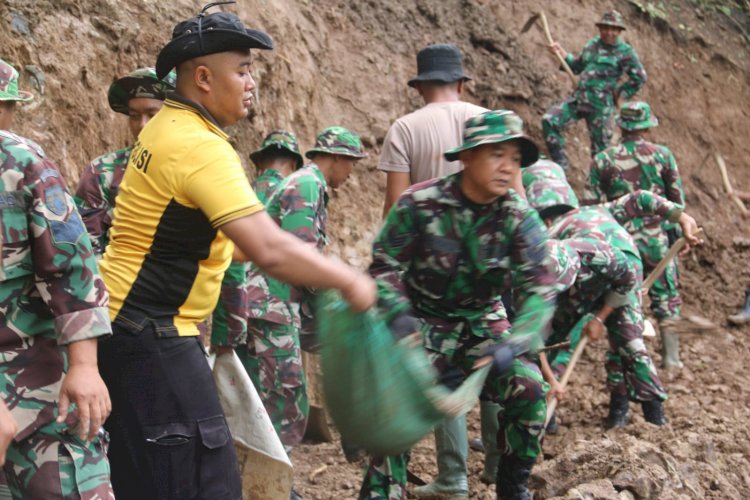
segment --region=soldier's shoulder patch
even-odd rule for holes
[[[81,236],[85,234],[85,228],[81,219],[77,211],[73,211],[70,217],[65,221],[50,221],[50,228],[53,238],[56,243],[68,243],[73,244],[77,243]]]
[[[64,215],[67,211],[68,205],[63,187],[59,185],[54,185],[44,189],[44,204],[52,213],[58,216]]]

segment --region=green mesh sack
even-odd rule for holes
[[[421,345],[421,339],[415,340],[413,336],[396,341],[385,323],[374,309],[363,313],[355,313],[332,291],[320,295],[316,316],[321,344],[320,352],[325,399],[328,410],[344,441],[358,446],[375,455],[396,455],[409,449],[427,434],[444,418],[457,416],[468,412],[475,403],[490,369],[488,365],[472,373],[459,389],[451,391],[438,383],[438,376]]]

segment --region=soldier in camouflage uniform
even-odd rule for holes
[[[658,125],[658,120],[653,116],[649,105],[644,102],[630,102],[622,106],[617,122],[623,132],[621,142],[601,152],[594,157],[582,203],[591,204],[612,200],[640,189],[652,191],[675,203],[684,205],[685,199],[682,183],[674,156],[667,147],[648,142],[644,137],[648,130]],[[651,302],[650,308],[659,322],[662,339],[662,362],[664,368],[681,368],[682,364],[679,358],[679,336],[671,331],[669,323],[679,318],[682,301],[679,294],[677,260],[673,259],[648,292]],[[624,226],[633,237],[638,248],[646,274],[650,273],[668,252],[670,245],[678,238],[674,223],[651,217],[644,217],[625,222]]]
[[[592,156],[608,147],[612,134],[612,120],[616,106],[621,98],[628,99],[635,95],[646,81],[646,73],[634,49],[618,37],[625,28],[623,18],[619,12],[614,10],[605,13],[597,25],[600,31],[600,35],[589,40],[580,54],[575,56],[567,52],[557,43],[551,44],[550,49],[564,57],[573,72],[581,75],[573,95],[565,101],[550,108],[542,119],[543,133],[551,159],[566,169],[570,166],[565,151],[564,129],[573,121],[585,119],[589,131]],[[623,75],[627,75],[627,80],[619,85],[618,82]]]
[[[98,272],[90,241],[60,172],[35,143],[4,130],[0,134],[0,243],[2,263],[0,270],[2,315],[0,321],[0,341],[3,361],[0,365],[0,393],[17,423],[18,432],[8,450],[3,470],[14,499],[50,499],[113,498],[106,449],[106,437],[100,429],[111,408],[108,392],[98,373],[96,351],[98,338],[112,334],[106,307],[108,297]],[[19,92],[17,85],[18,73],[4,61],[0,61],[0,103],[27,100],[28,94]],[[3,129],[10,125],[9,120],[3,120]]]
[[[301,320],[300,305],[307,300],[310,290],[292,286],[265,275],[252,264],[248,275],[252,286],[249,296],[248,335],[247,353],[240,354],[248,367],[257,366],[250,374],[280,438],[289,451],[303,439],[309,408],[301,359],[300,336]],[[305,154],[312,162],[282,180],[266,203],[266,210],[282,229],[321,249],[327,244],[326,223],[327,217],[328,187],[337,188],[348,178],[355,163],[366,156],[359,136],[343,127],[329,127],[318,134],[314,147]],[[247,360],[251,355],[257,358],[255,362]]]
[[[255,273],[253,282],[249,281],[248,273],[250,269],[249,264],[242,262],[232,262],[225,274],[219,302],[212,316],[211,342],[215,350],[221,352],[222,347],[234,348],[239,347],[236,352],[248,373],[257,383],[258,359],[254,354],[254,345],[251,338],[248,344],[248,297],[260,303],[267,294],[266,278],[261,274]],[[250,158],[256,167],[258,175],[251,185],[261,203],[266,204],[280,183],[293,172],[302,167],[304,160],[299,150],[297,139],[293,133],[277,129],[266,136],[258,150],[250,154]]]
[[[537,210],[548,225],[550,237],[558,239],[585,238],[607,243],[626,256],[638,278],[636,292],[629,293],[627,301],[614,310],[609,310],[613,304],[606,304],[600,286],[594,286],[585,294],[571,294],[569,312],[562,306],[556,313],[555,328],[564,335],[583,314],[597,310],[609,314],[587,324],[588,329],[606,327],[610,345],[607,357],[607,382],[611,397],[607,427],[624,426],[628,420],[629,399],[641,402],[647,420],[658,425],[664,424],[662,402],[667,396],[643,341],[643,317],[641,308],[640,289],[642,278],[642,265],[638,251],[630,235],[620,224],[648,213],[685,225],[692,235],[694,220],[682,212],[682,207],[646,191],[640,191],[604,205],[579,208],[577,197],[566,181],[560,179],[540,178],[526,185],[529,202]],[[608,310],[596,309],[607,306]]]
[[[460,158],[465,167],[463,172],[410,186],[389,213],[374,246],[370,273],[380,280],[381,300],[389,315],[412,314],[419,320],[425,349],[443,378],[463,377],[483,353],[494,350],[495,368],[487,380],[482,396],[501,405],[500,424],[497,440],[501,455],[496,484],[498,498],[531,498],[526,483],[539,452],[546,406],[545,397],[546,386],[534,361],[534,353],[543,342],[541,335],[552,315],[554,306],[554,279],[546,249],[546,235],[539,217],[510,186],[520,167],[532,164],[537,159],[537,146],[524,135],[522,120],[511,111],[489,111],[466,121],[463,145],[444,153],[449,162]],[[371,459],[360,493],[359,498],[406,498],[405,482],[408,453],[392,457],[378,457]],[[500,296],[512,287],[516,293],[517,311],[512,334]]]
[[[109,232],[112,222],[116,196],[133,147],[128,147],[110,152],[95,159],[82,172],[76,193],[76,203],[90,237],[97,256],[101,256],[109,242]],[[164,80],[157,80],[154,68],[140,68],[127,75],[114,81],[108,89],[108,102],[113,111],[128,116],[128,125],[134,142],[147,122],[161,109],[166,93],[174,89],[176,81],[175,73],[171,72]]]

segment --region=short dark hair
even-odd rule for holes
[[[3,100],[5,101],[0,101],[0,107],[1,107],[6,110],[11,110],[15,108],[16,106],[16,101],[14,100]]]
[[[269,147],[261,152],[258,159],[258,163],[264,163],[272,161],[279,159],[283,159],[290,160],[294,162],[298,162],[300,158],[297,154],[293,153],[285,148]]]

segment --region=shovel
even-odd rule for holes
[[[544,13],[540,11],[531,16],[524,25],[521,30],[521,34],[523,34],[530,30],[532,26],[540,20],[547,40],[549,45],[553,45],[554,41],[551,35],[546,17]],[[559,53],[555,52],[555,55],[566,72],[569,76],[574,88],[577,84],[577,79],[569,66],[563,57]]]

